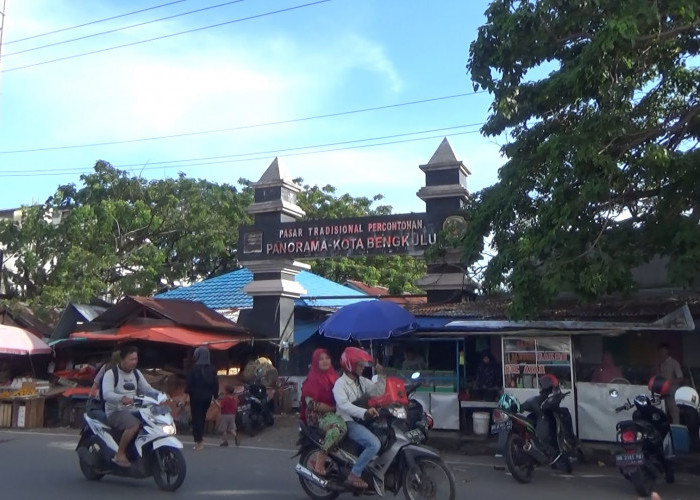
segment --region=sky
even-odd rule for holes
[[[503,141],[481,136],[479,126],[487,119],[491,98],[487,93],[475,93],[466,69],[469,47],[483,21],[487,0],[251,0],[6,0],[0,81],[0,210],[45,201],[61,184],[80,184],[80,175],[91,172],[97,159],[149,179],[174,178],[181,172],[192,178],[236,185],[240,177],[257,182],[275,157],[291,178],[302,177],[306,185],[335,185],[337,193],[371,197],[380,193],[394,213],[423,212],[426,205],[415,195],[426,179],[418,165],[426,164],[445,136],[470,171],[467,187],[471,193],[494,183],[503,160],[499,151]]]

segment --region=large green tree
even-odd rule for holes
[[[495,253],[483,274],[485,290],[505,289],[513,292],[512,312],[526,315],[564,290],[574,291],[583,298],[633,290],[631,269],[657,255],[670,256],[669,273],[674,282],[687,285],[699,274],[700,250],[700,76],[698,54],[700,47],[700,3],[696,0],[494,0],[486,10],[486,21],[471,46],[468,66],[475,89],[485,89],[493,95],[490,115],[482,130],[486,136],[508,136],[503,151],[506,159],[496,184],[476,194],[469,207],[470,231],[464,241],[464,257],[470,264],[480,260],[487,240]]]
[[[68,300],[83,301],[100,295],[117,299],[126,294],[150,295],[160,288],[175,285],[178,281],[191,282],[207,278],[235,268],[237,264],[235,252],[239,225],[250,222],[245,210],[252,199],[252,191],[180,176],[175,179],[149,181],[116,169],[100,160],[92,173],[81,177],[81,185],[62,185],[43,206],[24,207],[20,221],[0,221],[0,238],[7,258],[14,257],[16,261],[4,271],[6,288],[10,295],[44,310],[65,305]]]

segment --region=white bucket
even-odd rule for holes
[[[472,416],[473,424],[473,433],[476,435],[487,435],[489,428],[490,414],[486,412],[474,412]]]

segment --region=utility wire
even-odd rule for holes
[[[487,91],[471,92],[451,95],[412,101],[373,107],[369,107],[357,109],[284,120],[251,124],[225,128],[190,132],[161,136],[114,141],[110,141],[62,146],[55,146],[38,148],[14,150],[0,151],[0,154],[13,154],[48,151],[83,148],[131,143],[159,140],[216,133],[250,129],[309,121],[319,119],[343,116],[367,112],[401,107],[425,103],[452,99],[484,93]]]
[[[7,45],[41,37],[86,26],[127,16],[152,10],[186,1],[187,0],[178,0],[163,4],[162,4],[147,8],[118,15],[107,18],[96,20],[81,24],[56,30],[35,35],[10,41],[4,44]]]
[[[316,145],[304,146],[274,150],[235,154],[230,155],[155,162],[148,162],[149,167],[144,167],[140,170],[169,169],[251,161],[255,161],[269,158],[271,154],[286,152],[292,152],[282,157],[289,157],[363,148],[441,138],[444,134],[407,139],[402,139],[369,144],[356,144],[360,142],[365,142],[390,139],[434,132],[440,132],[482,125],[482,123],[435,129],[376,137]],[[45,175],[64,175],[85,173],[85,169],[65,169],[59,170],[53,169],[21,170],[0,172],[0,177],[31,177]],[[479,129],[461,132],[456,132],[448,135],[455,136],[478,133]],[[116,168],[142,167],[142,163],[131,164],[113,165]],[[303,150],[344,145],[351,145],[346,147],[336,147],[314,151],[303,151]],[[192,160],[199,163],[169,165],[169,163],[191,162]],[[211,159],[218,160],[209,162],[200,162]],[[242,158],[248,156],[251,158]]]
[[[127,26],[91,34],[67,40],[52,43],[27,49],[6,54],[3,57],[7,57],[24,53],[50,47],[103,35],[117,32],[154,23],[205,11],[237,3],[243,2],[245,0],[235,0],[220,4],[194,10],[139,23]]]
[[[93,51],[53,59],[27,65],[10,68],[2,71],[3,73],[15,71],[52,63],[81,57],[137,45],[149,42],[160,40],[222,26],[277,14],[329,2],[332,0],[317,0],[317,1],[259,14],[227,21],[184,31],[156,37],[148,39],[110,47]]]

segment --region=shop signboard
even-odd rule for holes
[[[547,338],[511,338],[503,338],[504,374],[505,387],[535,389],[539,388],[539,377],[547,373],[553,373],[564,387],[571,387],[571,366],[570,343],[569,339]]]
[[[435,243],[437,239],[436,231],[426,223],[426,213],[412,213],[325,220],[294,221],[242,227],[238,250],[241,260],[297,259],[397,254],[421,255],[427,247]]]

